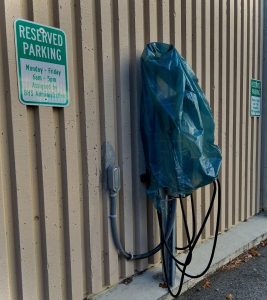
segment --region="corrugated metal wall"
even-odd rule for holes
[[[110,236],[108,220],[108,195],[102,182],[106,162],[101,157],[112,160],[111,151],[113,147],[122,172],[122,187],[119,203],[119,222],[121,239],[128,251],[141,252],[152,246],[157,240],[158,232],[151,203],[145,200],[145,192],[138,178],[144,169],[139,133],[140,66],[139,59],[145,43],[156,40],[173,43],[193,67],[210,102],[216,123],[216,140],[223,150],[223,164],[221,174],[223,201],[221,231],[259,212],[260,119],[249,117],[249,78],[261,79],[262,20],[263,0],[153,0],[56,0],[0,0],[0,246],[0,299],[49,300],[82,299],[87,295],[96,293],[139,270],[147,267],[148,261],[134,263],[119,259]],[[19,103],[17,85],[13,23],[16,18],[23,18],[62,28],[67,33],[71,105],[66,109],[42,107],[25,107]],[[196,192],[197,222],[199,226],[209,203],[211,189],[207,188]],[[180,212],[177,216],[178,243],[182,244],[184,237]],[[214,231],[214,212],[202,238],[212,237]],[[191,222],[190,207],[187,207],[189,222]],[[156,257],[149,262],[157,262],[160,256]]]

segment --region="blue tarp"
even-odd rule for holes
[[[157,42],[146,45],[141,58],[142,78],[141,123],[141,130],[146,162],[147,173],[150,179],[150,183],[147,190],[149,198],[157,202],[159,191],[163,188],[169,196],[189,195],[194,190],[210,183],[216,179],[221,165],[221,151],[214,143],[214,122],[211,110],[203,92],[199,86],[197,77],[187,63],[172,45]]]

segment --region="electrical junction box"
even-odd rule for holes
[[[118,167],[114,167],[110,166],[109,168],[108,166],[108,184],[109,190],[114,191],[112,192],[117,193],[120,189],[120,168]]]

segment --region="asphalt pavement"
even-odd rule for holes
[[[177,299],[182,300],[234,300],[267,300],[267,242],[264,246],[258,247],[247,253],[243,254],[243,256],[222,269],[221,269],[214,274],[200,282],[194,287],[183,294]]]

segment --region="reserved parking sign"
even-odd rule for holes
[[[66,35],[62,30],[22,19],[17,19],[14,24],[16,48],[17,67],[19,94],[19,98],[22,103],[26,105],[40,105],[62,107],[66,107],[69,103],[68,80]]]

